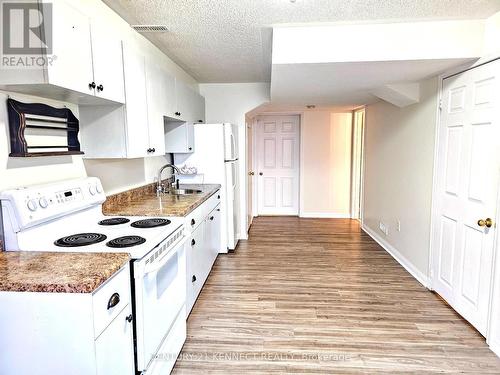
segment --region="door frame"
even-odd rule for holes
[[[365,162],[365,140],[366,118],[366,107],[364,106],[352,110],[352,132],[351,137],[352,141],[351,150],[351,188],[350,211],[350,218],[357,220],[361,223],[363,223],[364,204],[364,184]],[[359,163],[359,179],[358,190],[356,191],[354,184],[354,180],[356,177],[354,176],[355,154],[355,143],[356,139],[360,144],[360,156],[358,161]],[[358,141],[355,136],[356,128],[356,115],[359,111],[363,113],[363,120],[361,126],[361,131],[360,138]],[[359,203],[359,210],[358,217],[355,218],[354,197],[358,195]]]
[[[434,264],[433,259],[437,250],[436,245],[433,240],[433,231],[434,227],[438,221],[439,215],[437,202],[438,198],[438,157],[441,150],[439,149],[440,141],[439,134],[441,119],[441,106],[443,98],[443,83],[446,78],[464,73],[470,70],[494,61],[500,59],[500,55],[483,57],[471,65],[463,65],[449,70],[438,76],[438,90],[436,98],[436,112],[435,135],[432,190],[429,247],[428,276],[427,288],[432,291],[434,290],[434,284],[435,276],[433,273]],[[500,313],[500,298],[494,299],[495,294],[500,294],[500,228],[498,228],[495,234],[493,246],[493,251],[491,284],[489,294],[489,304],[486,333],[486,342],[490,345],[490,349],[500,356],[500,341],[492,342],[494,340],[492,327],[496,327],[500,331],[500,322],[494,321],[494,315]],[[496,216],[494,219],[497,224],[500,216],[500,182],[499,180]]]
[[[303,153],[302,146],[302,128],[303,112],[263,112],[255,115],[252,119],[251,127],[253,127],[252,132],[253,140],[252,138],[253,145],[252,162],[255,173],[255,168],[258,164],[257,153],[257,134],[258,132],[256,128],[258,121],[261,116],[298,116],[299,120],[298,129],[299,153],[298,176],[299,174],[298,189],[298,212],[297,216],[301,217],[303,209],[303,205],[301,197],[302,185],[302,157]],[[252,183],[252,188],[253,192],[252,199],[252,213],[253,217],[259,217],[258,204],[258,189],[257,178],[253,178]],[[247,172],[248,175],[249,170]]]

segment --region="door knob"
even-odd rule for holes
[[[259,172],[259,175],[262,176],[263,176],[263,172]]]
[[[248,172],[249,175],[252,176],[255,174],[253,171]]]
[[[478,220],[477,224],[479,225],[477,226],[491,228],[493,225],[493,220],[491,218],[487,218],[483,220],[483,219]]]

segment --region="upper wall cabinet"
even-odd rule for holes
[[[164,132],[164,126],[165,116],[172,115],[175,110],[175,78],[169,74],[151,59],[146,58],[146,77],[148,118],[149,124],[149,140],[151,148],[158,154],[165,153]]]
[[[125,99],[123,69],[122,48],[120,40],[111,36],[108,30],[99,22],[93,20],[91,24],[92,55],[93,59],[93,81],[89,83],[89,87],[95,85],[94,94],[98,97],[110,100],[119,103],[125,103]]]
[[[178,80],[176,82],[177,108],[177,113],[173,117],[184,121],[196,123],[199,122],[205,122],[205,101],[204,97],[192,90],[189,86]]]
[[[80,131],[82,148],[86,150],[85,158],[137,158],[164,153],[163,132],[163,125],[156,121],[149,122],[148,110],[146,72],[145,58],[140,52],[124,43],[123,48],[124,68],[122,73],[125,84],[126,105],[104,106],[81,106],[79,111],[80,115],[81,133]],[[162,145],[157,151],[149,140],[154,138],[153,134],[161,134]],[[152,127],[160,127],[153,130]]]
[[[38,66],[10,66],[7,71],[0,75],[0,88],[8,91],[19,92],[81,104],[103,104],[109,102],[124,103],[124,96],[120,40],[111,38],[108,32],[99,28],[96,23],[92,23],[90,17],[75,8],[65,1],[60,0],[48,2],[44,1],[39,3],[52,4],[52,23],[43,23],[45,29],[43,33],[47,35],[52,34],[52,53],[43,55],[43,59],[36,60],[45,62]],[[43,47],[42,41],[37,38],[33,37],[30,43],[38,43],[38,49]],[[34,13],[41,18],[45,17],[43,12],[45,8],[41,7],[42,12]],[[51,34],[48,27],[52,27]]]

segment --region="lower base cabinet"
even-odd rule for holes
[[[191,234],[186,242],[187,266],[187,304],[186,313],[189,315],[204,284],[208,277],[219,252],[221,243],[220,203],[216,193],[208,200],[189,215],[187,219],[188,223],[187,227],[191,226]]]
[[[48,375],[61,374],[84,375],[135,375],[133,340],[133,320],[130,301],[130,274],[128,264],[93,293],[0,292],[0,374],[33,375]]]

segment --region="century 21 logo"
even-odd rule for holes
[[[2,2],[2,14],[3,54],[29,55],[48,55],[52,53],[52,3],[47,3],[7,2]]]

